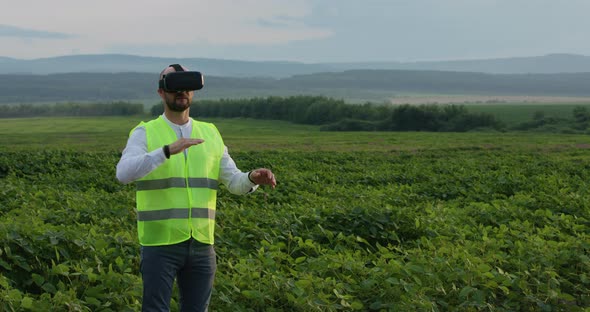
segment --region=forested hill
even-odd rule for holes
[[[347,70],[360,69],[407,70],[427,70],[473,72],[504,74],[535,73],[561,73],[590,72],[590,56],[570,54],[553,54],[541,56],[443,61],[390,62],[307,63],[284,61],[254,61],[199,58],[181,58],[149,57],[119,54],[99,54],[95,55],[72,55],[28,60],[0,57],[0,74],[47,74],[84,72],[105,73],[137,72],[150,73],[158,73],[166,64],[180,63],[193,70],[198,70],[213,76],[230,77],[262,77],[283,78],[297,75],[331,71],[339,72]]]
[[[492,74],[465,72],[431,71],[382,70],[353,70],[337,73],[321,73],[309,75],[301,75],[281,80],[283,84],[287,83],[302,88],[337,88],[386,90],[408,92],[435,93],[464,94],[541,95],[581,96],[590,95],[590,73],[536,74]]]
[[[280,79],[264,78],[234,78],[205,76],[205,88],[199,92],[199,96],[208,98],[239,97],[260,97],[273,95],[286,96],[298,94],[319,95],[338,97],[345,93],[349,96],[374,91],[393,95],[401,93],[501,95],[556,96],[590,96],[590,73],[552,74],[490,74],[462,72],[384,70],[353,70],[341,72],[309,74]],[[22,103],[56,101],[88,101],[131,100],[156,98],[157,74],[135,73],[69,73],[67,74],[35,75],[0,75],[0,103]]]
[[[98,55],[76,55],[26,60],[0,57],[0,74],[50,74],[87,72],[88,73],[121,73],[126,72],[159,73],[167,65],[177,63],[182,64],[192,70],[198,70],[211,75],[229,77],[272,77],[276,78],[285,77],[297,74],[304,74],[322,71],[331,70],[331,67],[320,64],[308,64],[296,62],[272,61],[250,61],[198,58],[180,58],[148,57],[118,54],[100,54]]]

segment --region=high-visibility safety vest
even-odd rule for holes
[[[136,194],[138,235],[140,244],[146,246],[169,245],[188,240],[191,236],[198,241],[208,244],[214,244],[214,235],[216,202],[220,165],[220,161],[224,151],[224,144],[218,130],[213,124],[192,120],[192,127],[191,138],[198,138],[203,139],[204,143],[189,147],[186,154],[182,152],[171,156],[160,166],[144,177],[136,181]],[[178,140],[176,133],[161,116],[157,119],[137,125],[145,127],[147,146],[148,152],[161,148]]]

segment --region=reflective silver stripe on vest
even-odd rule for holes
[[[189,209],[183,208],[173,208],[169,209],[147,211],[137,211],[137,221],[158,221],[172,219],[187,219],[189,216]],[[191,218],[202,218],[215,219],[215,210],[206,208],[191,208]]]
[[[213,209],[203,208],[191,208],[191,217],[194,218],[202,218],[215,219],[215,212],[217,212]]]
[[[186,180],[183,178],[174,177],[176,178],[159,179],[151,180],[141,180],[136,182],[136,188],[138,191],[149,190],[154,190],[170,188],[182,188],[186,187]],[[205,178],[188,178],[188,186],[191,188],[207,188],[217,190],[218,188],[218,181],[216,180]]]

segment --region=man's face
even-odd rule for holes
[[[166,105],[171,111],[182,112],[189,108],[191,104],[194,92],[193,91],[175,92],[166,92],[161,90],[160,94]]]

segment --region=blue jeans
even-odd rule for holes
[[[141,256],[140,269],[143,281],[143,294],[142,311],[147,312],[168,312],[170,308],[170,302],[174,281],[176,277],[180,295],[180,311],[184,312],[193,311],[207,311],[211,295],[216,267],[216,256],[213,245],[204,244],[192,239],[174,245],[156,246],[141,246]]]

